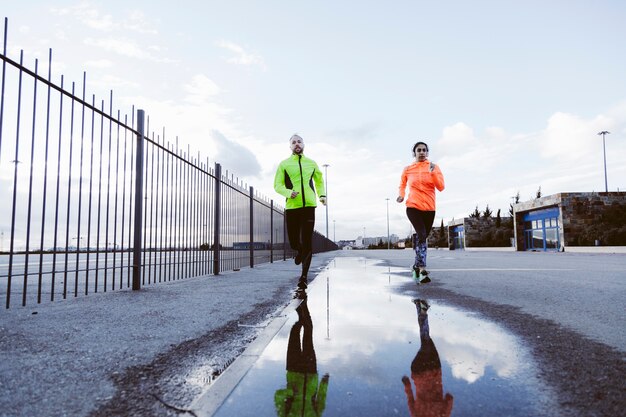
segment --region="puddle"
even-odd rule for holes
[[[411,280],[407,271],[387,267],[362,258],[337,258],[309,286],[307,297],[267,347],[259,359],[216,413],[216,417],[237,416],[306,415],[327,416],[513,416],[546,415],[545,410],[551,408],[550,390],[538,381],[532,357],[515,337],[493,322],[482,320],[480,316],[428,299],[429,309],[419,311],[419,287],[409,293],[393,291]]]

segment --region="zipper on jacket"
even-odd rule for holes
[[[306,203],[304,191],[305,191],[304,186],[304,181],[302,167],[301,162],[302,154],[298,155],[298,160],[300,172],[301,180],[301,190],[302,196],[303,208],[306,207]]]

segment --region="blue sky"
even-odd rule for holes
[[[626,190],[626,56],[624,52],[626,3],[622,1],[339,1],[184,1],[33,1],[3,1],[3,15],[9,18],[9,56],[15,59],[23,47],[26,65],[32,68],[35,57],[47,65],[48,48],[53,48],[53,78],[81,82],[83,70],[87,72],[87,90],[103,100],[114,91],[114,107],[128,113],[133,104],[148,112],[154,131],[165,130],[195,151],[221,164],[267,197],[280,201],[271,186],[277,163],[289,155],[288,138],[296,131],[305,139],[305,153],[328,168],[330,234],[334,219],[336,239],[354,239],[366,229],[366,236],[386,235],[386,198],[390,198],[389,207],[391,233],[405,236],[410,229],[402,205],[394,203],[401,169],[411,162],[410,148],[417,139],[429,142],[431,160],[440,165],[446,180],[446,190],[438,195],[437,224],[468,215],[476,206],[506,213],[512,196],[519,192],[523,201],[532,198],[540,186],[544,195],[577,191],[605,191],[600,130],[607,130],[608,190]],[[318,210],[317,230],[325,231],[324,210]]]

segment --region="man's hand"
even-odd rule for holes
[[[297,197],[299,193],[300,192],[294,191],[292,191],[291,196],[292,199]]]
[[[400,203],[403,202],[404,198],[402,196],[398,196],[396,200],[399,204]]]
[[[319,199],[322,204],[325,205],[326,205],[327,201],[326,197],[320,197]]]

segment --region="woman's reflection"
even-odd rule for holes
[[[288,344],[286,360],[287,378],[287,388],[278,390],[275,394],[275,405],[278,416],[321,416],[324,411],[329,378],[328,373],[323,376],[318,387],[318,378],[316,358],[313,343],[313,326],[307,303],[306,295],[304,294],[303,300],[297,308],[298,320],[291,328]],[[302,328],[303,332],[302,344],[300,338]]]
[[[413,301],[416,306],[420,331],[421,346],[411,365],[411,378],[415,386],[415,396],[413,392],[411,382],[407,376],[403,376],[402,381],[404,386],[411,417],[450,417],[453,405],[453,397],[448,392],[444,397],[443,393],[441,365],[437,350],[429,334],[428,311],[430,306],[426,300],[414,299]]]

